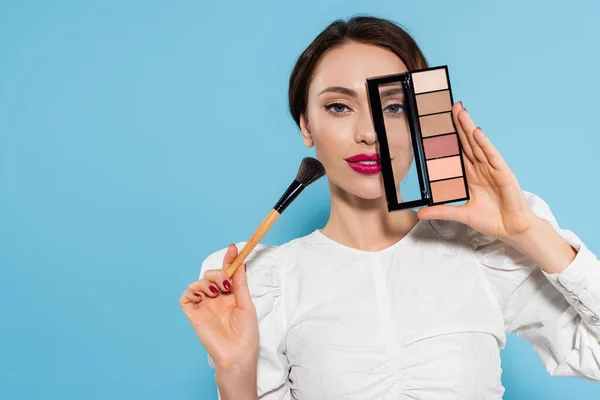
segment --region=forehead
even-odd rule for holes
[[[371,77],[402,73],[408,70],[401,59],[395,54],[389,50],[377,46],[354,42],[350,42],[330,50],[322,56],[315,70],[309,91],[321,90],[330,86],[341,86],[365,91],[365,80]]]

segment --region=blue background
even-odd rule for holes
[[[455,98],[460,99],[499,148],[525,188],[545,198],[563,227],[575,231],[595,253],[600,253],[598,196],[598,145],[600,4],[597,0],[551,1],[350,1],[254,2],[161,1],[1,1],[0,6],[0,322],[0,399],[215,399],[216,389],[206,355],[177,304],[181,293],[197,276],[204,256],[233,242],[246,240],[293,178],[301,158],[313,152],[303,147],[299,134],[287,111],[287,82],[296,57],[332,19],[363,13],[390,18],[408,27],[433,65],[449,64]],[[513,334],[502,354],[507,399],[599,399],[600,385],[576,379],[550,377],[529,345]],[[264,242],[278,244],[308,233],[325,223],[328,210],[328,189],[323,179],[304,193],[270,231]]]

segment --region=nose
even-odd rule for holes
[[[357,143],[364,143],[370,146],[375,144],[377,141],[376,135],[370,114],[361,113],[358,119],[355,130],[355,139]]]

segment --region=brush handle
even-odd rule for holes
[[[242,265],[247,257],[256,246],[262,239],[279,217],[282,214],[273,208],[243,247],[242,249],[226,271],[230,279],[241,265]]]

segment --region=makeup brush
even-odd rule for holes
[[[326,173],[321,162],[314,158],[310,157],[306,157],[302,161],[295,179],[281,197],[244,246],[230,266],[229,266],[226,271],[230,279],[242,263],[243,264],[246,258],[256,246],[284,211],[306,187],[320,178]]]

